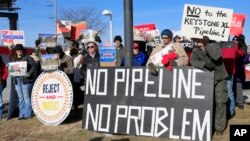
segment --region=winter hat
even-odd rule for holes
[[[161,36],[164,36],[165,35],[172,39],[173,35],[172,31],[168,29],[166,29],[162,31]]]
[[[62,53],[63,51],[61,46],[56,46],[53,48],[53,52],[56,53]]]
[[[122,39],[120,35],[116,36],[115,35],[114,42],[117,40],[121,42],[122,42]]]
[[[16,44],[15,46],[15,50],[25,50],[22,44]]]

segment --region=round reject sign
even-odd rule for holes
[[[32,90],[31,103],[32,101],[32,107],[36,116],[43,124],[48,125],[58,125],[64,121],[66,119],[70,112],[72,106],[73,98],[73,92],[72,85],[69,79],[65,73],[63,71],[57,70],[58,71],[48,72],[43,72],[37,79]]]

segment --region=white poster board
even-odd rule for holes
[[[181,28],[181,32],[182,36],[186,36],[190,38],[201,38],[204,36],[208,36],[211,40],[222,41],[227,41],[229,36],[230,31],[230,27],[232,19],[233,11],[234,10],[230,9],[221,8],[204,6],[196,5],[185,4],[183,14],[182,24]]]

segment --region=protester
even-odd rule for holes
[[[125,64],[124,65],[125,59],[125,50],[122,44],[122,40],[121,36],[117,35],[119,36],[115,36],[114,41],[116,48],[116,66],[124,66]]]
[[[74,76],[73,75],[74,69],[73,60],[71,56],[66,55],[63,51],[61,46],[57,46],[53,48],[53,53],[58,53],[59,55],[60,62],[59,69],[60,70],[61,70],[65,73],[66,73],[70,80],[73,86],[73,84],[74,80],[73,82],[74,77],[73,79]]]
[[[133,43],[133,66],[145,66],[147,61],[146,55],[141,51],[140,50],[139,44],[137,43]]]
[[[89,42],[87,43],[87,47],[88,53],[84,56],[81,68],[81,74],[84,76],[86,76],[86,71],[87,67],[91,68],[95,67],[99,67],[100,65],[99,54],[98,50],[98,46],[96,42],[94,41]]]
[[[187,65],[188,61],[188,59],[187,55],[184,50],[179,43],[173,43],[172,40],[173,34],[171,30],[167,29],[166,29],[162,31],[161,36],[163,44],[159,45],[153,49],[153,50],[148,60],[147,65],[148,66],[150,71],[153,75],[157,75],[157,72],[155,66],[163,66],[163,65],[160,60],[160,62],[153,63],[154,61],[154,55],[161,52],[162,56],[163,55],[170,53],[168,52],[173,52],[177,54],[177,58],[173,60],[170,61],[169,65],[174,66],[183,66]],[[166,51],[164,52],[161,51]]]
[[[181,37],[177,35],[174,37],[174,43],[180,43]]]
[[[35,47],[34,51],[31,56],[34,60],[36,64],[37,68],[37,76],[36,74],[37,78],[42,72],[41,65],[40,66],[41,55],[41,51],[40,47],[41,41],[40,40],[36,40],[35,43],[36,47]]]
[[[233,41],[237,44],[239,49],[243,51],[241,52],[244,54],[238,55],[236,56],[236,60],[235,65],[236,63],[235,78],[235,86],[236,100],[236,104],[239,108],[241,110],[245,109],[244,108],[244,99],[243,94],[242,85],[245,81],[245,64],[246,64],[245,60],[245,56],[247,53],[247,46],[245,42],[245,36],[241,34],[239,36],[235,36],[233,39]]]
[[[228,74],[227,83],[227,87],[229,99],[229,102],[228,107],[229,105],[228,111],[229,115],[228,113],[229,118],[231,118],[234,116],[235,112],[235,100],[233,88],[234,80],[236,61],[236,57],[238,56],[242,56],[244,55],[244,51],[243,50],[238,48],[238,44],[235,43],[231,41],[227,41],[229,42],[221,42],[221,48],[223,60],[224,63]]]
[[[80,70],[82,64],[83,58],[82,54],[79,51],[79,44],[77,43],[72,43],[74,44],[72,50],[71,48],[70,55],[71,55],[73,59],[74,71],[74,81],[73,96],[74,94],[73,99],[74,111],[77,112],[78,108],[78,107],[83,101],[83,97],[81,92],[80,87],[83,83],[84,79],[83,81],[83,76],[81,75]]]
[[[54,51],[52,47],[46,47],[46,51],[45,49],[46,53],[47,54],[53,54]]]
[[[3,107],[3,103],[2,96],[3,92],[2,94],[4,88],[6,87],[7,83],[8,71],[6,66],[4,62],[3,61],[2,56],[0,56],[0,120],[2,119]]]
[[[95,39],[96,42],[101,43],[102,43],[102,41],[100,37],[98,32],[96,32]]]
[[[19,116],[18,120],[20,120],[27,119],[32,117],[31,98],[31,93],[33,85],[34,82],[37,76],[36,67],[37,69],[36,64],[33,59],[33,58],[28,55],[26,55],[26,51],[23,46],[22,44],[17,44],[15,47],[17,58],[15,61],[15,62],[26,61],[27,63],[27,74],[25,74],[25,76],[14,77],[14,82],[16,91],[18,95],[19,103]]]
[[[192,53],[191,56],[191,62],[192,66],[193,66],[200,69],[206,69],[210,71],[214,71],[214,84],[215,110],[215,121],[214,125],[216,132],[217,135],[222,135],[226,127],[226,104],[228,99],[227,90],[227,82],[226,80],[228,76],[226,69],[222,60],[221,52],[220,49],[220,45],[217,43],[209,43],[209,39],[206,35],[203,39],[192,39],[197,43],[197,47],[194,48]]]

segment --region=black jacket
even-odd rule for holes
[[[100,66],[100,61],[99,54],[97,51],[94,57],[94,58],[88,54],[88,53],[84,56],[83,61],[81,68],[81,73],[84,77],[86,73],[86,69],[89,68],[95,68]]]
[[[25,61],[27,61],[27,74],[30,76],[26,77],[28,76],[22,76],[18,77],[22,79],[21,80],[25,83],[34,82],[36,79],[38,74],[36,73],[38,73],[37,70],[37,66],[33,58],[28,55],[24,55],[21,57],[16,59],[16,62]],[[14,81],[15,83],[15,78]]]

